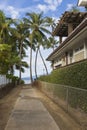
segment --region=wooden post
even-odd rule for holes
[[[60,45],[62,42],[62,37],[60,35],[59,40]]]
[[[66,65],[68,65],[68,52],[65,53],[66,57]]]
[[[68,36],[73,30],[73,24],[72,23],[68,23]]]

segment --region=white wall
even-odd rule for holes
[[[7,84],[11,82],[11,80],[7,79],[5,75],[0,75],[0,87],[2,87]]]

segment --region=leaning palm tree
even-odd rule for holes
[[[37,37],[36,35],[36,41],[37,43],[36,50],[35,63],[35,70],[36,80],[37,78],[37,61],[38,53],[39,53],[42,60],[44,66],[47,74],[48,74],[47,65],[46,67],[45,61],[40,50],[41,45],[43,48],[44,46],[43,42],[44,43],[46,44],[47,40],[47,37],[44,35],[43,37],[39,32]]]
[[[32,75],[32,46],[36,46],[34,47],[38,46],[38,43],[41,45],[42,44],[37,41],[36,34],[38,38],[38,35],[39,37],[38,33],[41,34],[39,35],[44,37],[47,33],[50,33],[46,27],[48,26],[47,18],[45,17],[44,19],[43,14],[44,13],[38,13],[40,14],[34,13],[27,13],[26,16],[27,14],[27,18],[24,18],[25,23],[27,24],[30,31],[30,34],[29,38],[31,45],[31,49],[30,54],[31,52],[30,57],[30,72],[31,82],[33,82]],[[36,39],[37,42],[35,42]]]
[[[28,42],[25,41],[27,41],[26,37],[27,38],[29,34],[29,32],[26,28],[25,24],[21,21],[20,21],[16,23],[15,22],[15,27],[13,32],[12,32],[14,36],[17,49],[18,54],[20,58],[20,62],[16,65],[16,68],[19,69],[19,77],[20,81],[19,82],[21,81],[21,72],[24,72],[24,69],[21,67],[25,64],[22,64],[25,62],[22,62],[22,59],[26,56],[25,49],[27,49],[28,45]],[[25,67],[28,67],[28,65],[25,65]]]

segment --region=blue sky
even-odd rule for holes
[[[45,15],[57,18],[58,17],[60,17],[62,13],[66,10],[69,10],[73,5],[77,5],[78,0],[0,0],[0,9],[4,10],[5,11],[7,15],[11,16],[13,18],[17,18],[22,17],[24,16],[26,12],[34,12],[32,11],[38,12],[42,11],[46,14]]]
[[[57,20],[59,19],[64,12],[65,11],[71,10],[72,6],[76,6],[78,1],[79,0],[0,0],[0,9],[4,11],[7,17],[8,16],[9,16],[13,18],[20,18],[24,17],[26,12],[38,12],[36,13],[43,11],[45,16],[49,16],[55,18]],[[45,72],[44,73],[44,68],[40,58],[39,56],[38,65],[38,69],[39,67],[38,72],[39,70],[38,74],[44,74]],[[48,55],[53,51],[51,50],[47,50],[43,51],[43,49],[41,50],[44,57],[46,59]],[[26,70],[24,74],[23,73],[22,77],[26,77],[29,76],[29,70],[30,69]],[[46,63],[48,67],[49,73],[51,70],[50,63],[48,62],[46,62]],[[34,74],[34,60],[35,54],[33,54],[33,76]],[[26,58],[24,59],[29,62],[29,57],[28,57]],[[27,50],[27,55],[29,55],[29,50]],[[83,10],[85,9],[81,8],[79,9]],[[16,74],[18,73],[17,71]]]

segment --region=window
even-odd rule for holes
[[[70,54],[70,57],[73,57],[73,52],[70,52],[69,56]]]
[[[84,45],[82,45],[74,50],[76,51],[74,52],[78,52],[84,49]]]
[[[70,59],[69,57],[69,60],[71,64],[73,61],[73,52],[72,50],[69,54]]]
[[[77,48],[76,47],[75,52],[78,52],[79,50],[79,48]]]
[[[83,50],[84,49],[84,45],[82,45],[81,47],[80,45],[80,50]]]

